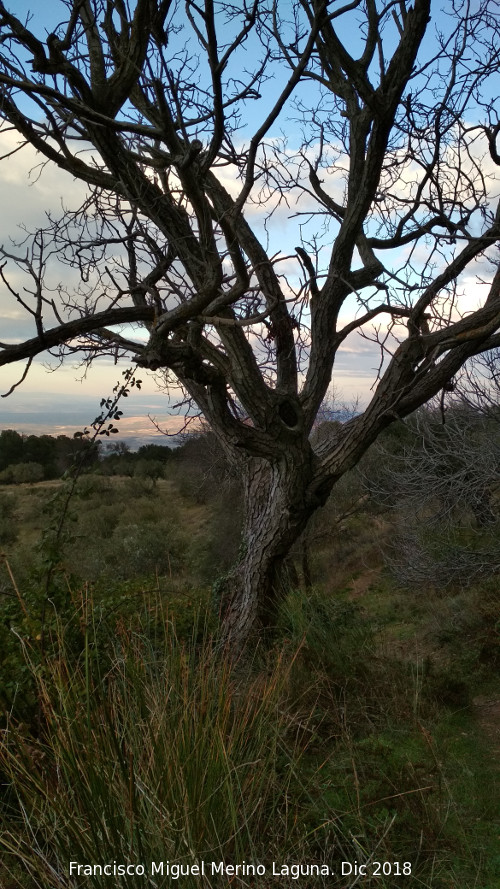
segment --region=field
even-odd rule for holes
[[[351,480],[350,496],[328,505],[288,564],[288,588],[271,646],[234,667],[219,645],[216,582],[233,562],[239,546],[239,500],[236,482],[171,460],[160,477],[86,474],[79,479],[61,528],[67,483],[56,481],[2,487],[0,637],[2,889],[167,886],[343,887],[431,887],[435,889],[495,889],[500,883],[500,652],[498,579],[493,573],[466,584],[399,586],[385,563],[394,528],[390,514],[370,506]],[[182,880],[168,875],[69,873],[69,863],[167,862],[186,869]],[[200,861],[226,863],[228,871],[196,875]],[[266,867],[258,876],[230,868],[241,862]]]

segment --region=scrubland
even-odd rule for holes
[[[264,862],[266,876],[185,876],[181,886],[334,887],[428,887],[434,889],[494,889],[500,884],[500,678],[500,591],[494,562],[441,583],[439,545],[449,553],[450,541],[489,553],[494,523],[472,540],[473,522],[433,525],[430,505],[419,538],[419,565],[429,562],[420,579],[402,575],[397,562],[409,520],[373,490],[377,456],[348,478],[314,522],[286,565],[282,607],[272,639],[234,666],[219,641],[217,579],[230,569],[240,546],[240,502],[237,482],[201,441],[154,472],[140,471],[131,476],[93,472],[80,476],[61,527],[67,481],[53,481],[0,488],[2,566],[0,583],[1,827],[1,889],[176,886],[167,876],[69,876],[69,862]],[[272,874],[271,863],[327,864],[335,874],[292,878]],[[366,874],[341,876],[341,861],[367,865]],[[396,863],[411,862],[411,875],[397,875]],[[392,872],[375,872],[374,862],[391,863]]]

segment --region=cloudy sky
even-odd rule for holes
[[[24,432],[72,433],[92,421],[99,411],[100,398],[110,395],[125,366],[116,366],[109,358],[96,362],[84,378],[83,370],[69,358],[62,367],[49,355],[43,355],[35,360],[26,380],[0,403],[0,428],[14,428]],[[83,187],[70,176],[48,164],[40,170],[40,159],[31,147],[27,147],[0,162],[0,205],[9,210],[0,214],[0,244],[9,252],[22,255],[26,247],[13,245],[12,241],[21,242],[24,237],[23,227],[31,231],[45,223],[47,213],[57,214],[63,203],[67,206],[77,206],[84,195]],[[121,432],[127,435],[157,434],[147,415],[155,417],[162,427],[175,432],[182,421],[170,412],[171,399],[160,390],[154,379],[142,373],[143,385],[141,392],[132,392],[125,406],[125,415],[120,424]],[[335,377],[335,386],[340,398],[349,403],[360,397],[363,402],[367,399],[378,359],[376,350],[366,341],[355,335],[347,341],[339,356]],[[33,336],[35,331],[25,312],[0,282],[0,314],[2,329],[0,340],[7,342],[19,341]],[[22,365],[15,364],[0,368],[0,389],[2,396],[20,379],[24,369]],[[21,292],[29,283],[11,261],[4,270],[12,286]],[[17,145],[18,137],[12,132],[0,133],[0,151],[3,156]],[[279,228],[283,251],[287,249],[291,235],[288,230],[287,217],[284,213]]]
[[[125,366],[115,366],[109,358],[95,363],[86,376],[70,359],[60,368],[51,356],[42,356],[34,362],[27,379],[6,398],[0,399],[0,428],[15,428],[21,431],[71,433],[90,423],[99,411],[99,399],[110,395]],[[13,247],[12,242],[23,239],[22,226],[31,231],[45,224],[47,212],[56,216],[62,205],[77,207],[85,195],[83,186],[61,171],[47,164],[41,170],[39,157],[30,147],[26,147],[0,162],[0,200],[3,211],[0,217],[0,242],[7,251],[22,253],[25,247]],[[357,400],[362,406],[369,398],[380,357],[378,347],[354,333],[345,343],[338,356],[333,383],[339,400],[349,404]],[[182,421],[171,409],[176,400],[161,392],[153,379],[142,373],[144,384],[141,392],[133,392],[127,402],[122,405],[125,415],[120,425],[123,434],[133,436],[157,433],[147,415],[154,417],[161,426],[175,433]],[[11,342],[27,339],[35,333],[27,315],[0,282],[0,341]],[[282,207],[273,219],[273,252],[290,253],[294,248],[289,245],[298,243],[296,222],[288,218],[294,212]],[[3,396],[18,380],[24,371],[21,365],[0,368],[0,391]],[[28,0],[17,0],[13,5],[20,16],[32,5],[47,25],[55,5],[52,0],[41,7]],[[11,261],[4,270],[12,286],[20,292],[27,282]],[[0,155],[8,154],[18,143],[18,137],[13,132],[2,132],[0,136]],[[467,299],[468,308],[474,308],[480,295],[474,276],[470,276]]]

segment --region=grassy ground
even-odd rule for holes
[[[384,571],[381,553],[388,527],[380,517],[360,514],[318,538],[310,550],[314,589],[292,591],[283,606],[275,647],[235,672],[217,647],[215,615],[210,610],[209,579],[221,562],[220,552],[238,544],[218,520],[223,505],[215,497],[206,503],[170,478],[155,485],[136,479],[96,479],[82,478],[62,548],[48,561],[57,506],[48,502],[58,488],[38,485],[0,491],[0,504],[10,516],[3,546],[12,574],[2,565],[0,688],[2,704],[2,889],[163,886],[218,886],[389,887],[397,885],[443,889],[496,889],[500,883],[500,771],[498,766],[499,632],[500,597],[496,577],[466,590],[397,589]],[[201,860],[266,864],[266,874],[147,879],[141,876],[69,878],[68,861],[92,862],[160,860],[189,864]],[[272,874],[272,860],[279,866],[314,863],[330,868],[330,874]],[[45,528],[45,545],[37,552],[36,543]],[[401,870],[410,861],[411,875]]]

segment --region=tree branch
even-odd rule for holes
[[[38,336],[18,344],[10,345],[4,344],[0,352],[0,367],[21,360],[34,357],[42,352],[68,342],[85,334],[96,333],[102,328],[116,325],[148,321],[152,321],[154,317],[154,309],[146,306],[137,307],[132,306],[113,309],[77,318],[51,329],[44,331],[42,337]]]

